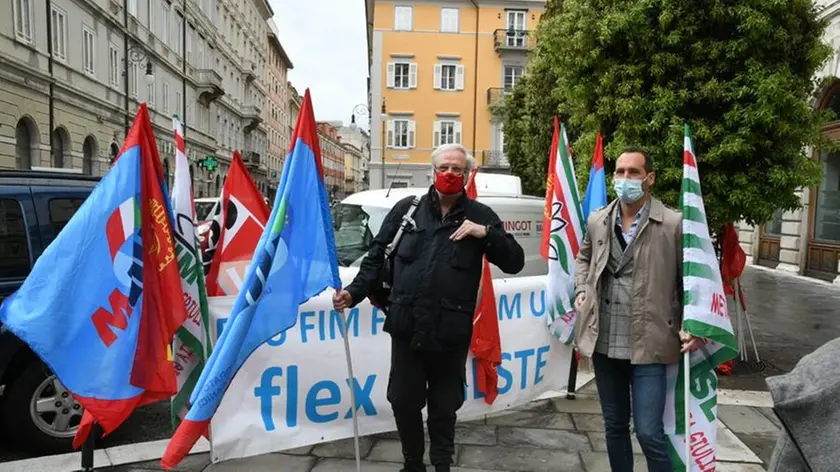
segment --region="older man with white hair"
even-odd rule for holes
[[[391,366],[387,397],[392,406],[404,456],[404,472],[426,471],[423,461],[425,442],[421,410],[428,404],[428,426],[430,442],[430,458],[436,472],[450,472],[454,450],[456,413],[465,401],[466,361],[472,333],[474,310],[485,256],[507,274],[519,273],[524,265],[524,250],[504,229],[500,218],[488,206],[466,197],[464,188],[475,160],[463,146],[450,144],[438,148],[431,154],[435,182],[418,202],[411,196],[398,202],[387,216],[353,282],[333,297],[334,306],[338,311],[356,305],[371,293],[385,261],[385,249],[394,239],[403,221],[409,222],[392,254],[393,279],[384,328],[392,337]],[[414,214],[409,218],[403,218],[414,205]]]

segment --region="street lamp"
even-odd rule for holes
[[[125,108],[124,124],[126,136],[128,135],[129,129],[129,78],[128,74],[129,64],[138,65],[146,61],[145,74],[145,80],[148,85],[154,84],[155,78],[153,71],[153,67],[151,60],[147,60],[147,55],[143,48],[137,47],[126,48],[126,59],[124,63],[124,69],[123,74],[125,81],[124,91],[125,93],[125,100],[124,104]]]

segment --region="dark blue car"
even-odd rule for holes
[[[35,261],[62,229],[92,191],[100,178],[58,172],[0,171],[0,299],[7,297],[18,289],[29,273]],[[81,418],[82,410],[52,373],[25,344],[0,325],[0,427],[8,439],[16,441],[23,449],[34,454],[50,454],[70,451],[72,442]],[[63,329],[58,322],[54,329]]]

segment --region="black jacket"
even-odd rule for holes
[[[482,269],[482,259],[486,255],[489,261],[508,274],[518,273],[524,267],[524,251],[512,236],[504,231],[501,220],[491,208],[463,195],[459,198],[444,219],[441,214],[437,192],[431,187],[428,194],[422,197],[413,217],[416,227],[405,232],[393,257],[393,280],[390,304],[384,328],[393,337],[410,338],[414,348],[424,350],[437,350],[468,345],[472,334],[472,321]],[[374,239],[355,279],[346,289],[351,294],[354,306],[366,297],[383,264],[385,247],[392,241],[403,218],[411,204],[413,197],[407,197],[396,204],[386,217],[378,234]],[[449,237],[466,220],[491,227],[485,239],[468,237],[459,241],[451,241]]]

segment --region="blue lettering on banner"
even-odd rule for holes
[[[285,368],[285,391],[283,386],[273,384],[276,377],[284,377],[284,369],[278,366],[270,367],[264,370],[260,378],[260,385],[254,388],[254,396],[260,399],[260,408],[265,430],[272,431],[276,430],[272,405],[274,397],[279,397],[285,394],[285,425],[290,428],[298,426],[298,405],[300,397],[304,399],[303,411],[309,422],[316,423],[326,423],[339,419],[339,411],[328,409],[342,403],[342,391],[338,383],[328,380],[319,381],[303,392],[299,387],[298,366],[292,365]],[[377,416],[377,411],[371,398],[376,381],[377,375],[368,375],[361,385],[358,379],[351,383],[350,379],[345,379],[346,389],[349,398],[351,388],[355,391],[357,412],[369,416]],[[349,408],[343,419],[352,419],[352,408]]]
[[[328,380],[316,382],[306,395],[306,415],[313,423],[325,423],[337,419],[339,415],[334,411],[330,413],[322,414],[317,411],[319,407],[335,406],[341,403],[341,395],[338,385],[333,382]],[[319,395],[322,390],[327,392],[327,397],[319,399]]]
[[[496,368],[499,377],[498,388],[499,396],[506,395],[515,384],[514,373],[509,368],[514,359],[518,359],[520,366],[517,373],[519,386],[523,390],[529,386],[536,386],[544,380],[543,371],[547,364],[547,356],[551,348],[550,344],[513,352],[501,352],[502,363]],[[477,390],[478,376],[478,360],[474,358],[471,364],[472,376],[472,398],[480,399],[485,396]],[[533,375],[529,371],[530,358],[534,358],[534,366]],[[470,397],[468,390],[466,397]]]
[[[315,317],[315,311],[306,311],[300,313],[300,317],[299,322],[301,334],[301,340],[304,344],[308,342],[308,332],[314,330],[315,326],[309,319]]]
[[[340,312],[333,310],[332,309],[330,317],[330,339],[333,340],[344,336],[345,331],[342,321]],[[358,308],[352,308],[346,318],[347,326],[352,326],[352,337],[359,337],[359,312]]]
[[[271,338],[265,343],[269,346],[274,347],[282,346],[286,339],[286,329],[280,333],[272,338]]]
[[[517,319],[521,319],[521,293],[517,293],[512,296],[512,301],[508,302],[508,294],[502,294],[499,299],[499,320],[503,321],[505,317],[509,320],[513,319],[514,315]]]
[[[372,335],[377,335],[379,331],[379,325],[384,325],[385,319],[384,312],[377,307],[373,307],[372,316],[372,329],[371,331]]]
[[[533,316],[538,318],[545,314],[545,290],[539,291],[540,305],[539,311],[536,307],[537,292],[530,292],[530,309]]]

